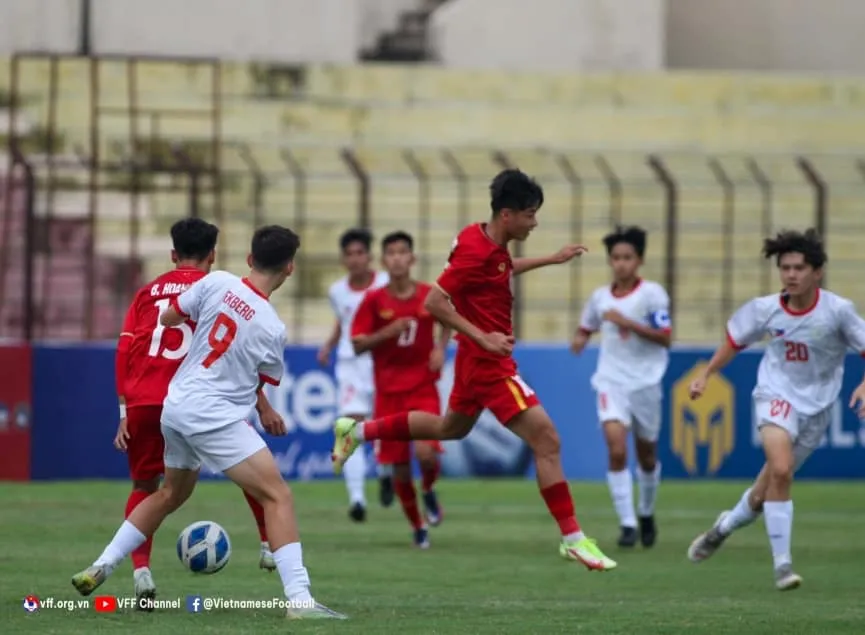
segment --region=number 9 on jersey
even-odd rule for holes
[[[211,348],[210,352],[201,364],[206,368],[209,368],[221,357],[227,352],[237,334],[237,325],[234,320],[224,313],[220,313],[217,317],[211,329],[208,334],[208,342]]]

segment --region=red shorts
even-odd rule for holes
[[[457,413],[471,417],[477,417],[483,409],[488,409],[505,426],[516,416],[534,406],[540,405],[540,401],[535,393],[518,374],[516,366],[511,358],[503,358],[501,362],[494,360],[461,355],[458,348],[454,370],[454,382],[448,405],[449,409]]]
[[[435,384],[428,384],[410,392],[389,394],[376,392],[375,403],[375,417],[378,418],[415,410],[437,414],[441,414],[441,405],[439,393]],[[390,465],[408,463],[412,460],[411,441],[377,440],[375,444],[376,461],[382,465]],[[438,440],[417,441],[429,445],[438,453],[442,453],[444,449]]]
[[[129,434],[127,453],[131,479],[138,481],[150,480],[161,476],[164,472],[164,441],[161,431],[161,420],[162,406],[137,406],[127,408],[127,429]]]

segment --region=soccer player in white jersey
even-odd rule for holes
[[[324,366],[328,364],[331,352],[336,349],[335,373],[337,382],[338,402],[338,416],[353,418],[360,421],[370,418],[373,412],[374,396],[373,363],[370,353],[356,354],[351,341],[352,324],[358,308],[366,292],[387,285],[389,281],[388,273],[373,271],[371,250],[372,236],[366,229],[350,229],[340,237],[340,246],[342,263],[347,272],[346,276],[333,283],[329,290],[329,299],[337,320],[330,336],[318,352],[318,362]],[[363,522],[366,517],[365,481],[367,466],[365,453],[360,451],[353,454],[344,467],[344,476],[349,498],[349,517],[357,522]],[[381,504],[386,507],[392,504],[394,496],[391,466],[379,466]]]
[[[291,273],[300,238],[286,227],[268,226],[255,231],[248,260],[251,270],[244,280],[224,271],[212,272],[174,299],[159,320],[166,327],[175,327],[188,320],[197,324],[189,352],[170,383],[163,408],[161,429],[165,442],[165,478],[163,486],[136,507],[92,566],[73,576],[72,583],[83,596],[100,586],[124,558],[156,531],[167,515],[179,508],[193,492],[202,462],[223,473],[262,504],[273,557],[289,602],[288,617],[298,619],[346,619],[341,615],[315,602],[309,592],[310,580],[304,565],[291,493],[264,441],[246,420],[264,383],[279,385],[284,373],[285,328],[268,299]],[[273,434],[286,434],[284,423],[276,420],[268,431]]]
[[[600,332],[602,337],[597,368],[591,382],[597,394],[597,410],[608,450],[608,485],[620,527],[619,547],[633,547],[639,537],[644,547],[653,547],[657,534],[654,511],[662,466],[657,459],[657,445],[662,415],[662,380],[668,365],[668,349],[671,343],[671,325],[668,294],[660,284],[639,278],[646,247],[646,232],[638,227],[618,227],[603,239],[613,275],[613,283],[596,289],[584,309],[579,328],[572,343],[572,351],[580,354],[594,332]],[[636,513],[634,507],[632,477],[627,464],[627,442],[629,430],[634,432],[638,468],[639,498]]]
[[[715,353],[705,370],[690,386],[691,398],[696,400],[704,393],[709,378],[732,360],[738,351],[765,338],[769,340],[759,367],[757,382],[753,395],[756,416],[766,461],[755,481],[732,510],[722,512],[712,527],[693,541],[687,552],[691,562],[700,562],[710,557],[734,531],[750,524],[763,512],[774,562],[775,584],[780,591],[797,588],[803,580],[792,568],[791,547],[793,504],[790,491],[794,474],[819,444],[831,420],[831,413],[842,386],[844,358],[849,348],[865,353],[865,321],[858,315],[852,302],[819,287],[827,257],[818,234],[813,229],[805,232],[787,231],[765,241],[763,251],[766,258],[776,258],[783,287],[782,292],[751,300],[733,314],[727,325],[727,339]],[[865,379],[852,393],[850,406],[858,409],[859,417],[865,416],[865,383]]]

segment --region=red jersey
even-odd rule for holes
[[[127,407],[154,405],[161,406],[166,396],[169,383],[189,350],[193,332],[193,324],[186,322],[171,328],[163,327],[159,321],[161,314],[169,307],[171,300],[207,274],[198,269],[183,267],[164,273],[138,291],[127,313],[118,345],[116,374],[118,395],[125,397]]]
[[[455,310],[475,326],[485,332],[499,332],[509,336],[513,333],[512,320],[513,302],[512,283],[513,261],[507,248],[494,242],[487,234],[485,223],[478,223],[465,227],[454,241],[447,265],[437,281],[437,285],[450,299]],[[460,349],[472,357],[499,362],[505,370],[516,370],[512,358],[489,353],[464,336],[458,334]]]
[[[422,386],[436,383],[440,373],[429,370],[429,359],[435,345],[434,326],[436,322],[432,315],[423,306],[431,285],[417,282],[415,292],[411,297],[402,299],[393,296],[387,286],[367,292],[358,308],[352,324],[351,338],[373,334],[399,318],[407,318],[411,320],[409,328],[398,337],[385,341],[371,351],[373,361],[375,388],[376,392],[389,394],[410,392]]]

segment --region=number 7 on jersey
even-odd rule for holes
[[[227,352],[237,333],[237,325],[234,320],[224,313],[220,313],[217,317],[213,325],[208,334],[208,342],[211,348],[210,352],[201,364],[206,368],[209,368],[221,357]]]

